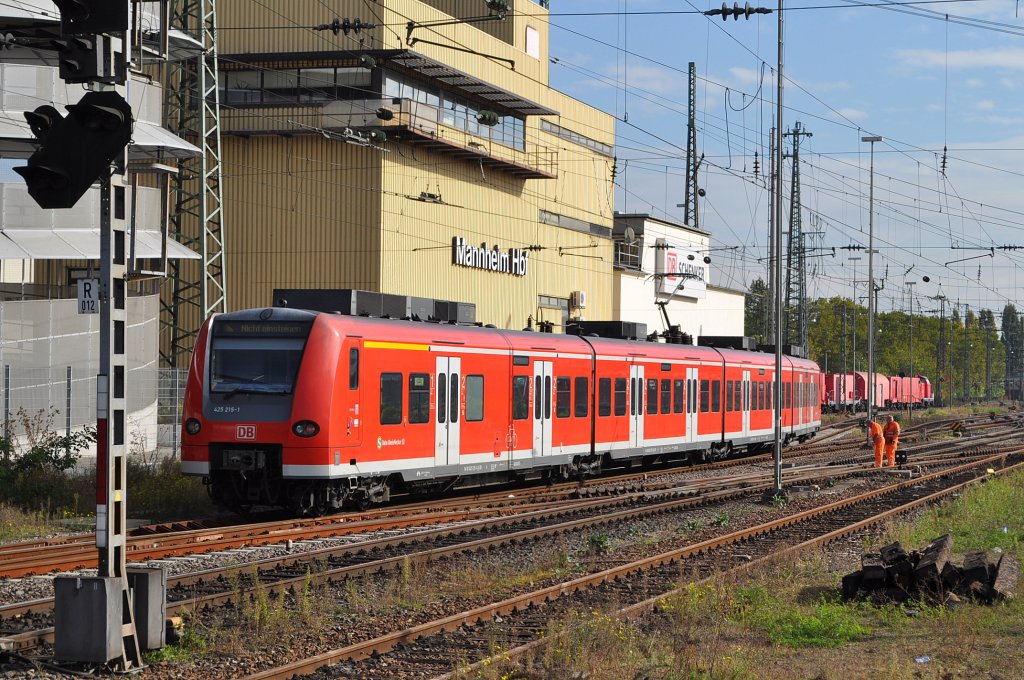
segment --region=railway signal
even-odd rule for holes
[[[131,137],[132,113],[130,106],[117,91],[87,92],[78,103],[68,107],[69,114],[64,118],[53,106],[43,106],[25,114],[31,129],[41,143],[40,147],[28,160],[28,165],[13,169],[25,179],[29,193],[39,206],[45,209],[72,208],[95,181],[109,175],[111,164],[127,145]]]

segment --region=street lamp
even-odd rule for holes
[[[873,257],[874,253],[873,242],[873,168],[874,143],[883,141],[882,136],[863,136],[860,141],[870,143],[869,202],[869,233],[868,256],[868,379],[870,386],[867,408],[867,417],[873,420],[875,403],[874,366],[874,316],[875,312],[873,270]]]

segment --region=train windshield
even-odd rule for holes
[[[210,369],[210,392],[229,395],[241,393],[258,394],[289,394],[293,392],[310,324],[291,324],[248,322],[242,324],[234,322],[215,324],[212,338]]]

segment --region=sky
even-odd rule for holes
[[[810,298],[855,295],[866,305],[870,204],[874,205],[874,275],[879,291],[879,309],[932,313],[941,294],[961,311],[988,308],[999,316],[1007,302],[1024,305],[1024,186],[1024,8],[1003,0],[878,3],[835,0],[806,0],[783,5],[783,129],[791,132],[798,121],[807,133],[800,141],[801,222],[808,239],[807,288]],[[768,239],[770,131],[775,124],[778,53],[778,4],[753,5],[774,11],[736,20],[702,15],[722,3],[696,4],[683,0],[550,0],[551,83],[557,89],[616,116],[616,209],[682,222],[684,199],[688,62],[696,63],[697,146],[701,154],[699,227],[712,234],[714,281],[744,291],[753,279],[765,276]],[[784,228],[788,230],[792,171],[791,138],[784,140]],[[863,136],[882,136],[882,142],[862,143]]]

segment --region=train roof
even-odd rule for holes
[[[687,358],[699,361],[718,361],[720,357],[731,363],[742,363],[770,367],[774,365],[774,353],[756,352],[721,348],[587,336],[501,329],[490,327],[357,316],[281,307],[266,307],[221,314],[217,317],[235,320],[312,320],[321,319],[347,335],[368,338],[386,338],[390,341],[460,345],[467,344],[481,348],[517,351],[589,352],[588,344],[601,354],[616,356],[630,356],[671,359]],[[817,369],[817,365],[808,360],[786,356],[785,363],[795,367]]]

